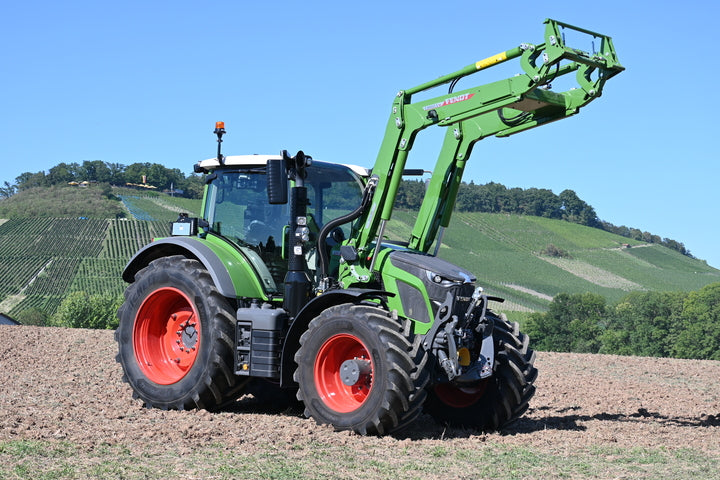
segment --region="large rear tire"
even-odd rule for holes
[[[419,415],[426,396],[425,384],[428,376],[421,375],[412,354],[413,348],[404,335],[400,323],[390,317],[387,311],[374,306],[343,304],[328,309],[310,322],[308,329],[302,336],[295,360],[298,365],[294,378],[299,387],[297,398],[305,403],[305,415],[314,418],[319,424],[330,424],[339,430],[351,430],[363,435],[383,435],[407,426]]]
[[[117,359],[123,369],[123,379],[132,387],[134,397],[142,400],[148,408],[175,409],[180,410],[198,408],[212,409],[240,395],[245,382],[234,375],[234,353],[235,321],[232,308],[227,299],[219,293],[206,269],[198,261],[179,256],[158,258],[136,274],[134,282],[125,290],[125,301],[118,311],[119,323],[115,336],[119,348]]]
[[[455,385],[448,383],[438,384],[431,388],[423,410],[440,423],[452,426],[480,429],[486,431],[500,430],[513,422],[527,410],[529,401],[535,392],[534,382],[537,377],[537,370],[534,366],[535,354],[529,346],[529,338],[519,331],[518,324],[509,322],[503,317],[488,311],[488,316],[494,320],[495,368],[493,376],[471,385]]]

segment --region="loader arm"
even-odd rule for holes
[[[379,252],[385,223],[391,218],[394,203],[408,156],[416,136],[422,130],[431,126],[445,127],[448,131],[409,242],[409,248],[427,252],[435,239],[439,228],[448,225],[466,163],[476,142],[491,135],[505,137],[577,114],[579,109],[601,95],[605,81],[624,70],[620,64],[610,37],[553,20],[547,18],[544,43],[524,44],[467,66],[455,72],[398,93],[394,100],[385,135],[372,173],[379,180],[371,203],[355,225],[352,237],[347,243],[358,251],[359,264],[354,265],[353,277],[357,278],[372,278],[375,254]],[[451,91],[457,80],[517,58],[524,73],[509,78],[455,92]],[[593,38],[593,45],[599,40],[599,52],[593,53],[565,46],[564,32],[570,30]],[[412,102],[414,95],[447,83],[451,85],[449,93],[427,100]],[[563,92],[550,91],[550,82],[575,72],[575,86]]]

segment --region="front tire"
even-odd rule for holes
[[[308,329],[302,336],[295,358],[298,367],[293,378],[299,385],[298,398],[305,403],[305,415],[314,418],[319,424],[330,424],[339,430],[352,430],[362,435],[383,435],[408,425],[420,412],[426,394],[423,383],[427,377],[418,374],[418,369],[411,356],[412,347],[403,334],[400,324],[389,316],[388,312],[374,306],[343,304],[328,309],[310,322]]]
[[[529,338],[519,331],[518,324],[509,322],[503,317],[488,311],[488,316],[494,321],[495,370],[492,376],[471,385],[454,385],[450,383],[439,384],[431,388],[424,409],[429,414],[439,423],[451,426],[473,428],[485,431],[499,430],[509,425],[527,410],[529,401],[535,392],[534,382],[537,377],[537,370],[534,366],[535,354],[529,346]]]
[[[119,325],[115,335],[119,350],[116,358],[123,368],[123,379],[133,388],[133,396],[142,400],[148,408],[175,409],[181,410],[197,408],[213,409],[239,396],[245,382],[234,375],[234,350],[235,322],[232,308],[226,298],[219,293],[207,271],[200,262],[180,256],[158,258],[136,274],[134,282],[125,291],[125,301],[118,311]]]

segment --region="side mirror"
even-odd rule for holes
[[[286,163],[284,158],[280,159],[271,159],[267,161],[266,174],[267,172],[267,184],[268,202],[271,204],[286,204],[288,201],[288,180]]]

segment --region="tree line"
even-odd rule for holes
[[[31,172],[23,172],[16,178],[14,185],[6,181],[0,188],[0,198],[7,198],[20,191],[38,187],[49,187],[57,185],[67,185],[73,182],[80,183],[85,182],[107,184],[118,186],[146,184],[152,186],[161,191],[178,190],[185,196],[191,198],[201,198],[204,184],[201,176],[194,174],[187,176],[178,168],[170,169],[158,163],[135,163],[128,165],[93,160],[80,163],[61,163],[51,168],[47,171]]]
[[[593,207],[581,199],[573,190],[567,189],[557,194],[548,189],[534,188],[525,189],[519,188],[509,188],[499,183],[475,184],[472,180],[469,184],[464,182],[459,186],[455,207],[455,211],[468,212],[478,212],[529,215],[562,220],[603,230],[642,242],[659,244],[693,258],[690,252],[681,242],[668,238],[664,238],[639,229],[620,226],[599,219]],[[398,207],[414,210],[419,208],[424,197],[425,183],[421,181],[403,181],[399,188],[396,203]]]
[[[499,183],[476,184],[472,181],[460,185],[455,206],[456,211],[518,214],[558,219],[600,229],[642,242],[660,244],[692,258],[691,252],[681,242],[625,226],[617,226],[599,219],[593,207],[578,197],[575,191],[568,189],[564,190],[558,195],[548,189],[536,188],[509,188]],[[14,185],[6,181],[0,188],[0,199],[12,196],[15,192],[36,187],[46,187],[84,181],[120,185],[147,183],[161,191],[180,190],[187,198],[201,198],[204,185],[202,176],[194,174],[186,176],[178,169],[169,169],[158,163],[134,163],[127,166],[121,164],[93,160],[80,163],[61,163],[53,167],[47,172],[25,172],[16,178]],[[425,195],[425,182],[404,180],[400,185],[396,201],[396,207],[414,210],[419,208]]]
[[[714,283],[692,292],[632,292],[615,304],[608,305],[604,297],[590,293],[556,295],[545,313],[531,313],[523,328],[532,340],[535,349],[546,351],[591,353],[720,360],[720,283]]]

